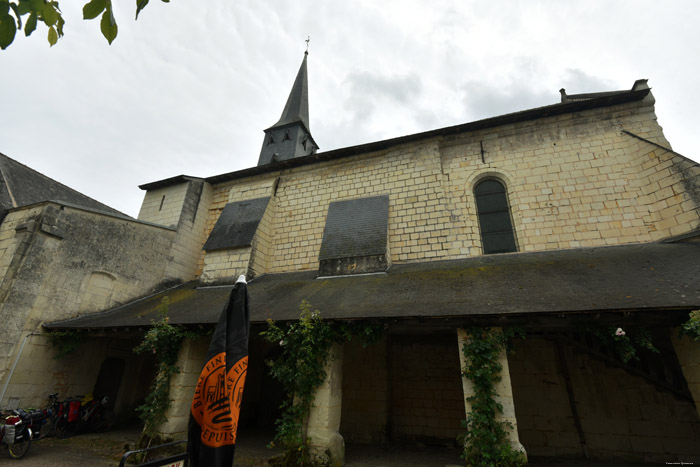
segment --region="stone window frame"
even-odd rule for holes
[[[504,254],[502,253],[485,253],[484,251],[481,230],[481,225],[478,213],[475,191],[476,186],[482,182],[489,179],[497,181],[503,185],[505,189],[505,193],[515,246],[515,252],[520,252],[524,251],[518,233],[522,227],[519,217],[518,200],[517,192],[512,189],[515,184],[516,177],[507,171],[502,169],[485,168],[471,174],[466,181],[466,199],[465,214],[475,220],[474,224],[472,247],[476,248],[477,254]]]

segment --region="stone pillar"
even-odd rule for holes
[[[179,354],[177,364],[181,372],[171,377],[170,388],[171,405],[166,414],[168,420],[157,429],[164,438],[186,439],[189,419],[190,409],[195,388],[204,363],[209,344],[209,339],[199,339],[195,340],[185,339],[182,344]]]
[[[323,384],[317,389],[312,407],[309,414],[307,425],[307,435],[310,439],[312,456],[316,457],[320,464],[339,467],[344,465],[344,441],[339,432],[341,418],[342,402],[342,346],[334,343],[329,352],[329,359],[325,368],[327,376]]]
[[[497,400],[503,407],[503,414],[497,414],[497,421],[503,421],[508,422],[513,426],[508,432],[509,441],[512,447],[526,455],[525,447],[520,443],[517,429],[517,425],[507,354],[504,349],[500,355],[499,362],[502,366],[501,381],[496,384]],[[460,328],[457,331],[458,344],[461,368],[464,368],[466,363],[463,351],[463,345],[469,341],[469,335],[464,329]],[[471,403],[466,399],[474,394],[473,386],[471,381],[463,376],[462,381],[465,405],[465,415],[471,411]],[[501,332],[501,328],[491,328],[495,331]]]
[[[688,385],[689,390],[692,396],[699,416],[700,414],[700,342],[695,342],[689,337],[684,335],[680,335],[679,328],[671,328],[671,340],[683,373]]]

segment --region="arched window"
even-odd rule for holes
[[[474,190],[481,232],[483,250],[484,254],[512,252],[517,251],[505,187],[498,180],[488,179],[477,184]]]

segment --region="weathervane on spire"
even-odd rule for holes
[[[305,40],[306,44],[306,49],[305,54],[308,55],[308,51],[310,39],[310,36],[307,36],[307,39]]]

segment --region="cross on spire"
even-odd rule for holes
[[[306,49],[305,54],[308,55],[309,44],[310,40],[310,36],[307,36],[307,39],[305,40],[306,44]]]

